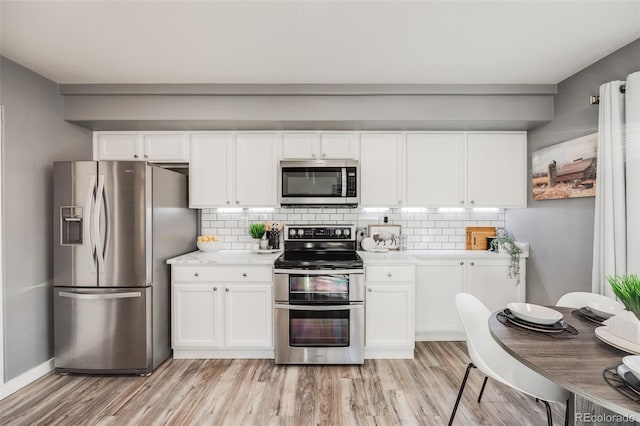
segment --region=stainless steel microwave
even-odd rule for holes
[[[331,206],[356,207],[360,199],[360,189],[359,162],[355,160],[308,160],[306,161],[281,161],[279,167],[278,184],[279,204],[284,207],[307,206]]]

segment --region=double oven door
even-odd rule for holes
[[[362,364],[364,360],[364,280],[362,270],[282,270],[275,273],[274,280],[275,312],[275,363],[280,364]]]

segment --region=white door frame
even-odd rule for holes
[[[3,302],[4,286],[2,261],[3,257],[2,247],[3,245],[3,235],[2,231],[3,227],[2,206],[3,187],[2,176],[2,171],[3,131],[4,113],[3,106],[0,104],[0,389],[5,382],[4,359],[4,315]]]

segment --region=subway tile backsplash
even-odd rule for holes
[[[274,209],[201,209],[201,233],[217,235],[222,242],[222,249],[251,249],[251,238],[246,234],[249,223],[266,221],[290,224],[358,224],[359,219],[377,219],[378,223],[382,223],[385,214],[390,224],[398,224],[402,226],[402,233],[407,235],[408,249],[433,249],[444,250],[465,249],[465,226],[486,226],[505,227],[505,209],[492,209],[488,210],[476,209],[453,210],[449,209],[388,209],[384,211],[377,209],[370,210],[365,208],[350,209],[346,208],[278,208]]]

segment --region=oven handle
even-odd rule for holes
[[[363,274],[365,270],[361,269],[332,270],[330,269],[317,270],[297,269],[275,269],[273,273],[278,274],[301,275],[342,275],[359,274]]]
[[[274,306],[275,309],[296,310],[321,311],[351,310],[355,310],[364,309],[364,304],[361,302],[357,302],[356,304],[342,305],[300,305],[282,304],[276,303]]]

